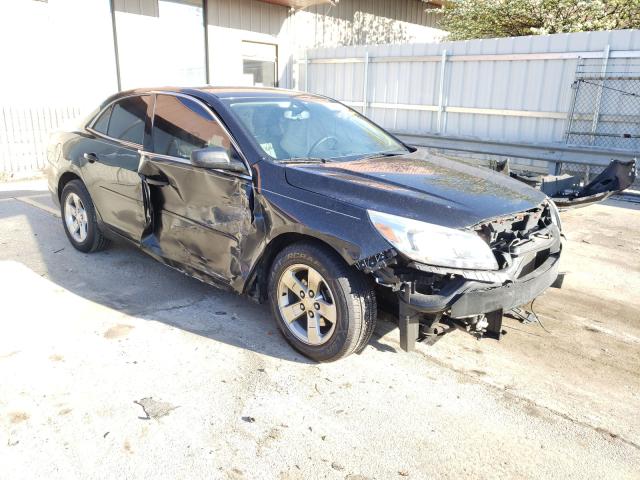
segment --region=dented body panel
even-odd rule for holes
[[[250,180],[214,171],[204,171],[200,168],[145,156],[138,171],[148,185],[151,216],[151,223],[140,240],[142,248],[169,261],[200,271],[222,283],[232,284],[240,278],[246,277],[248,267],[242,253],[247,250],[241,247],[247,238],[255,236],[257,232],[252,217],[253,192]],[[161,178],[166,185],[149,184],[147,178],[156,179]]]
[[[287,181],[287,173],[293,167],[262,162],[257,170],[259,178],[256,194],[265,216],[268,234],[266,238],[267,243],[284,234],[293,233],[313,236],[329,244],[350,264],[386,249],[388,245],[375,231],[369,221],[365,210],[339,199],[339,195],[330,196],[302,190]]]

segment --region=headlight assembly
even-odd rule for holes
[[[368,210],[369,217],[376,230],[401,253],[415,261],[431,265],[467,269],[497,270],[499,268],[496,259],[488,245],[476,234],[460,230],[444,227],[394,215]]]

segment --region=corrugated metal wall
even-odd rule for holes
[[[441,37],[443,32],[437,29],[439,14],[433,10],[427,10],[424,3],[418,0],[343,0],[335,5],[320,5],[294,11],[286,7],[271,4],[257,0],[208,0],[207,7],[208,12],[209,60],[212,84],[234,84],[234,75],[242,71],[240,55],[241,41],[251,41],[275,44],[279,50],[279,79],[281,87],[290,88],[296,87],[294,59],[303,56],[305,49],[320,46],[379,44],[404,44],[416,41],[430,41]]]
[[[442,33],[436,30],[441,15],[438,10],[428,9],[423,1],[416,0],[344,0],[334,5],[317,5],[296,13],[296,20],[304,30],[303,34],[306,47],[330,47],[342,45],[387,44],[396,44],[435,40],[441,37]]]
[[[376,26],[392,27],[396,24],[411,24],[421,27],[436,27],[441,14],[437,10],[427,9],[423,1],[417,0],[343,0],[335,5],[316,5],[305,9],[293,11],[286,7],[271,4],[258,0],[208,0],[209,24],[216,26],[256,32],[277,36],[282,33],[284,23],[290,16],[306,28],[309,19],[313,24],[310,32],[314,40],[303,46],[310,47],[346,44],[352,44],[359,27],[359,17],[376,18],[379,22],[367,24],[368,30],[360,44],[388,43],[387,39],[382,38],[380,42],[374,40],[381,33],[375,30]],[[398,40],[405,43],[416,39],[414,34],[408,32],[406,37]],[[131,2],[140,0],[117,0]]]
[[[304,64],[299,67],[299,85],[311,91],[349,102],[362,109],[365,87],[365,55],[369,55],[366,92],[366,113],[375,121],[390,129],[410,133],[437,133],[453,136],[472,136],[486,139],[525,142],[557,142],[563,139],[566,117],[571,101],[573,82],[579,55],[601,58],[609,46],[611,59],[626,55],[640,57],[640,30],[581,33],[411,45],[342,47],[308,50],[308,76],[305,80]],[[442,55],[446,51],[446,61],[443,68]],[[629,62],[640,62],[639,58],[629,58]]]
[[[114,7],[115,11],[140,15],[159,17],[159,9],[158,0],[114,0]]]
[[[382,0],[343,0],[332,6],[322,5],[318,5],[310,7],[306,10],[313,13],[322,15],[326,14],[334,18],[338,18],[346,20],[352,20],[356,12],[363,12],[375,15],[380,17],[427,26],[434,26],[439,18],[439,11],[435,9],[429,9],[425,3],[420,0],[400,0],[396,1]]]
[[[288,8],[271,4],[257,0],[208,0],[208,24],[220,27],[255,32],[275,36],[279,35],[284,23],[288,17]]]
[[[293,75],[292,48],[290,44],[290,14],[288,8],[256,0],[207,0],[207,18],[210,83],[214,85],[232,85],[241,83],[243,69],[242,60],[242,41],[272,44],[278,46],[278,76],[281,87],[291,87]]]

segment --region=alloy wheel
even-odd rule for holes
[[[309,266],[301,264],[294,264],[285,269],[278,282],[278,306],[281,316],[290,332],[301,341],[309,345],[316,346],[324,344],[330,339],[335,329],[337,321],[337,309],[333,294],[327,282],[318,271]]]
[[[78,195],[72,192],[67,195],[65,200],[64,211],[65,222],[68,230],[71,236],[76,242],[81,243],[86,240],[88,233],[88,216],[84,204]]]

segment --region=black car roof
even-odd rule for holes
[[[319,96],[303,92],[292,90],[276,88],[246,87],[202,86],[204,87],[167,87],[139,88],[119,92],[113,95],[106,100],[103,105],[104,105],[120,98],[132,95],[149,93],[156,91],[163,91],[173,93],[180,93],[190,95],[205,101],[209,100],[211,97],[220,99],[243,98],[259,98],[263,99],[272,98],[290,98],[302,95],[320,98]]]

